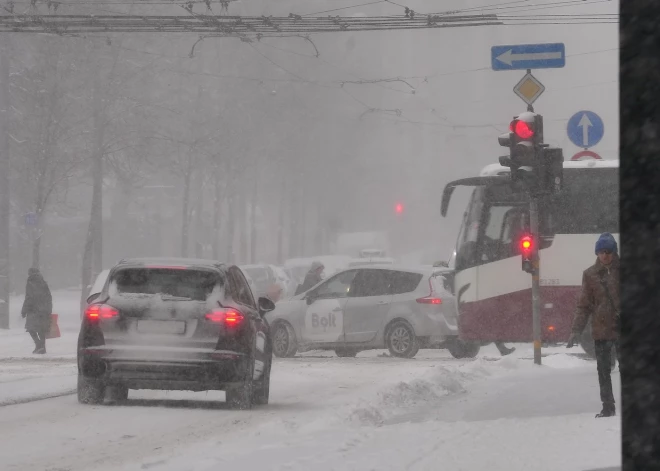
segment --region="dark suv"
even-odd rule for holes
[[[254,404],[268,404],[272,353],[272,346],[269,327],[263,316],[276,307],[268,298],[260,298],[257,304],[240,268],[204,260],[174,259],[132,259],[123,261],[111,269],[101,293],[91,293],[81,326],[78,342],[78,398],[81,403],[98,404],[104,402],[106,391],[113,401],[127,400],[129,389],[185,390],[198,391],[224,389],[229,407],[248,410]]]

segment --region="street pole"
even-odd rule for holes
[[[9,56],[4,48],[9,43],[5,42],[5,44],[0,46],[0,329],[9,329],[10,325],[9,313],[10,303],[10,179],[9,172],[10,168],[8,127],[9,123]]]
[[[532,264],[533,268],[532,273],[532,303],[533,325],[534,363],[541,366],[541,331],[540,308],[540,269],[539,246],[540,241],[539,226],[539,218],[538,197],[531,194],[530,201],[530,229],[533,237]]]

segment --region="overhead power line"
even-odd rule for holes
[[[17,15],[0,17],[0,32],[48,32],[61,34],[72,33],[103,32],[188,32],[217,33],[225,35],[268,34],[302,34],[343,31],[361,31],[434,28],[501,24],[495,15],[469,15],[446,18],[435,17],[421,18],[381,17],[344,17],[306,18],[292,14],[287,17],[223,16],[196,14],[192,17],[178,16],[142,15],[138,16],[98,15]]]
[[[287,17],[225,16],[194,14],[190,16],[122,15],[29,15],[0,16],[0,32],[52,33],[57,34],[128,32],[172,32],[183,33],[188,32],[214,34],[221,36],[255,36],[259,39],[259,35],[300,34],[351,31],[379,31],[427,29],[478,26],[490,26],[524,24],[573,24],[617,22],[617,18],[585,17],[563,18],[538,16],[519,18],[508,17],[505,22],[495,14],[485,15],[468,15],[413,17],[324,17],[310,18],[292,14]]]

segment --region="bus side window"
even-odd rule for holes
[[[525,230],[525,220],[526,212],[519,208],[513,208],[506,214],[502,232],[502,258],[514,257],[520,254],[518,245],[518,241]]]
[[[487,214],[485,220],[486,227],[481,241],[480,254],[480,260],[483,262],[492,262],[504,259],[509,257],[511,243],[510,232],[506,228],[508,216],[517,209],[509,205],[493,205],[488,208]]]

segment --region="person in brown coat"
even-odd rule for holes
[[[570,348],[577,344],[581,334],[591,317],[592,325],[592,335],[595,342],[595,347],[601,400],[603,404],[603,410],[595,417],[609,417],[615,415],[615,403],[612,389],[611,376],[611,362],[612,348],[619,352],[618,344],[620,311],[619,296],[619,266],[618,247],[616,241],[610,233],[605,233],[600,236],[596,244],[595,250],[597,257],[596,263],[583,272],[582,289],[576,311],[571,334],[566,347]]]

